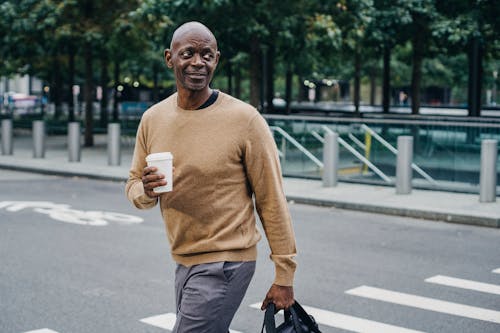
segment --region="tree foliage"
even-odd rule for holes
[[[353,81],[353,101],[357,108],[360,102],[359,86],[363,77],[369,77],[372,82],[383,82],[383,106],[389,109],[392,97],[391,84],[398,87],[409,86],[414,103],[413,112],[418,112],[421,88],[429,83],[447,85],[467,82],[468,67],[464,62],[472,41],[479,40],[486,70],[498,72],[500,52],[500,8],[496,0],[339,0],[334,1],[306,0],[275,1],[269,0],[62,0],[29,0],[0,1],[0,55],[2,59],[0,75],[29,74],[42,79],[51,89],[51,100],[58,106],[65,100],[71,102],[71,85],[86,82],[88,104],[92,103],[96,82],[109,88],[116,88],[126,75],[153,90],[153,100],[158,100],[160,87],[172,86],[174,77],[164,68],[163,53],[175,28],[186,21],[197,20],[209,26],[217,37],[222,56],[217,75],[226,77],[226,90],[239,96],[243,95],[255,105],[272,107],[276,78],[285,78],[285,99],[291,100],[293,79],[332,77]],[[484,77],[486,84],[493,85],[495,80],[491,74]],[[246,93],[241,92],[244,81],[248,83]],[[89,128],[92,114],[89,108]]]

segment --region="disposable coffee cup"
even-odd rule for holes
[[[169,152],[163,152],[151,154],[146,157],[146,161],[148,166],[153,166],[157,168],[157,172],[155,173],[160,173],[164,175],[167,183],[165,186],[154,187],[153,192],[158,193],[168,192],[172,191],[173,183],[172,179],[173,159],[173,155]]]

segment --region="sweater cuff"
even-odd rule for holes
[[[294,258],[296,254],[292,254],[290,255],[270,255],[271,259],[275,264],[275,277],[274,284],[281,286],[293,286],[294,274],[297,266],[296,262]]]
[[[157,203],[158,199],[157,197],[153,198],[150,197],[145,194],[144,191],[142,183],[136,183],[135,185],[134,183],[132,190],[133,194],[133,198],[132,200],[135,206],[140,209],[146,209],[154,207]]]

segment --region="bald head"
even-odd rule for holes
[[[165,50],[164,54],[167,67],[172,68],[176,79],[176,84],[180,96],[187,95],[191,96],[185,101],[186,105],[190,104],[201,105],[210,95],[211,91],[209,85],[219,60],[220,52],[218,51],[217,42],[212,32],[204,25],[198,22],[188,22],[176,29],[172,37],[170,48]],[[195,93],[195,99],[192,98]]]
[[[187,34],[194,33],[198,35],[204,35],[207,40],[215,41],[216,46],[217,45],[217,41],[214,35],[210,30],[210,29],[201,23],[196,21],[192,21],[183,24],[176,29],[173,34],[170,46],[170,49],[173,49],[174,43],[186,36]]]

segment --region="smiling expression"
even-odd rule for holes
[[[217,43],[214,36],[207,28],[202,25],[191,25],[177,30],[172,39],[171,48],[165,51],[165,58],[168,67],[173,68],[176,79],[178,89],[185,89],[194,92],[209,89],[209,85],[218,62],[220,54],[217,48]]]

